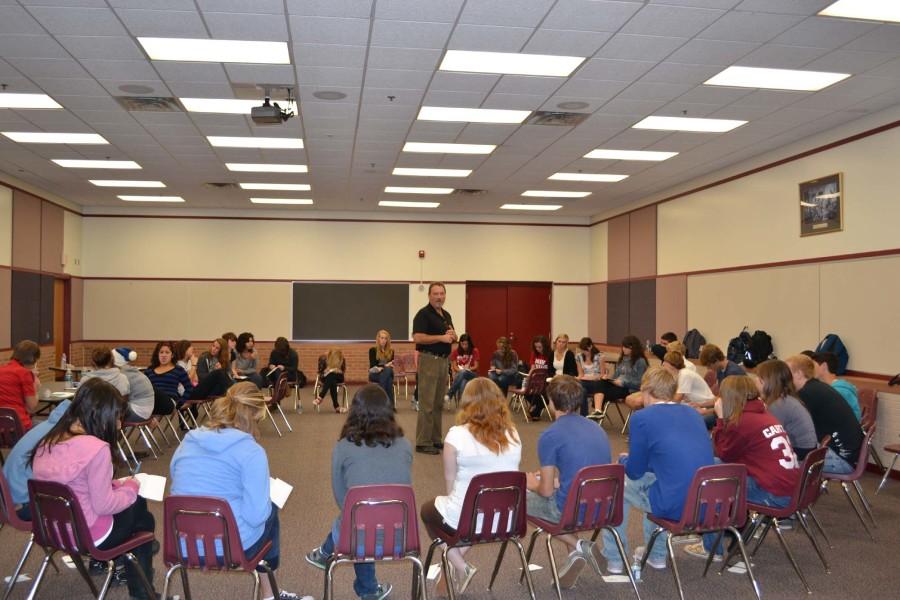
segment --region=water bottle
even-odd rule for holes
[[[65,387],[69,388],[72,387],[73,381],[73,373],[68,363],[66,366],[66,370],[64,378],[65,383]]]
[[[633,578],[635,582],[641,582],[641,562],[640,558],[635,558],[633,563],[631,567]]]
[[[67,357],[65,353],[63,353],[61,357],[61,365],[60,365],[63,369],[67,368]]]

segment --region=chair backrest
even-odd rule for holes
[[[395,484],[355,486],[349,489],[344,501],[339,538],[336,545],[336,552],[355,561],[391,560],[419,554],[420,548],[415,496],[411,486]]]
[[[623,504],[625,473],[624,465],[616,464],[586,466],[579,470],[569,489],[566,503],[562,512],[560,523],[564,531],[574,532],[598,529],[602,527],[620,525],[623,518]]]
[[[876,423],[872,422],[865,431],[864,439],[861,443],[857,462],[854,470],[849,477],[851,480],[861,477],[867,467],[869,455],[869,449],[871,441],[876,431]]]
[[[16,443],[24,434],[24,429],[17,412],[13,408],[3,407],[0,410],[0,448],[12,448]]]
[[[411,363],[406,354],[396,353],[392,361],[393,363],[393,368],[395,376],[400,375],[405,375],[406,370]]]
[[[30,479],[28,483],[32,517],[32,530],[36,543],[46,548],[52,548],[66,553],[82,555],[89,554],[94,548],[93,540],[77,498],[68,486],[60,483]]]
[[[713,531],[731,527],[741,528],[747,519],[746,496],[746,484],[747,470],[745,465],[724,463],[699,468],[695,474],[688,492],[680,524],[683,528],[699,531]]]
[[[535,369],[530,373],[525,391],[526,395],[534,396],[543,394],[547,384],[546,380],[548,375],[548,370],[544,369]]]
[[[287,395],[289,388],[288,373],[282,371],[278,377],[272,389],[272,395],[270,401],[271,405],[279,404]]]
[[[858,390],[858,400],[861,412],[861,424],[864,429],[868,429],[868,425],[876,422],[877,418],[877,410],[878,400],[877,393],[874,389],[868,388],[862,388]]]
[[[805,457],[801,467],[801,476],[792,503],[796,501],[795,510],[804,510],[815,503],[821,492],[822,475],[824,467],[827,448],[823,447],[810,451]]]
[[[187,568],[220,571],[247,566],[240,535],[230,506],[225,499],[203,496],[185,496],[169,495],[164,500],[164,528],[163,561],[169,567],[178,563]],[[208,557],[217,557],[213,561]]]
[[[16,513],[11,491],[9,484],[2,470],[0,470],[0,526],[8,524],[15,529],[22,531],[31,531],[31,523],[20,519]]]
[[[327,368],[327,354],[323,354],[318,357],[317,364],[317,374],[321,376]],[[346,358],[342,358],[342,361],[340,369],[342,373],[346,371]]]
[[[514,471],[481,474],[474,477],[469,484],[463,504],[457,530],[460,537],[460,545],[470,545],[500,541],[513,537],[521,537],[525,535],[527,526],[525,501],[526,477],[523,472]]]

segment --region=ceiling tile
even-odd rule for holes
[[[734,41],[727,41],[692,39],[667,57],[667,61],[680,63],[706,65],[729,66],[758,47],[758,43]]]
[[[63,95],[103,96],[106,92],[104,88],[92,79],[54,78],[38,78],[35,81],[44,91],[52,96]]]
[[[9,63],[13,65],[18,71],[31,78],[42,78],[46,77],[63,78],[89,78],[90,76],[76,61],[69,59],[38,59],[10,58]]]
[[[280,84],[295,85],[295,71],[291,65],[234,64],[225,64],[224,67],[229,79],[234,83],[249,83]]]
[[[297,78],[301,86],[305,85],[326,86],[330,85],[339,86],[358,86],[362,83],[363,70],[359,68],[315,67],[302,66],[296,67]]]
[[[363,19],[301,16],[294,15],[290,16],[291,33],[295,43],[314,44],[364,45],[368,42],[369,30],[369,20]]]
[[[843,49],[848,50],[852,50],[876,52],[881,52],[900,53],[900,25],[884,24],[848,43]]]
[[[765,44],[742,58],[736,63],[743,66],[790,69],[798,69],[828,52],[827,49],[814,47],[788,46],[773,44]]]
[[[493,89],[493,92],[507,94],[528,94],[542,96],[546,97],[554,93],[558,88],[564,84],[565,79],[556,77],[545,77],[510,75],[503,75],[500,80]]]
[[[129,36],[57,36],[58,41],[77,59],[87,59],[108,60],[112,58],[119,60],[138,60],[146,58],[140,50],[137,45]]]
[[[490,74],[465,74],[439,71],[435,73],[430,86],[429,90],[439,90],[473,92],[487,92],[494,88],[503,76]]]
[[[619,31],[623,33],[658,36],[683,37],[692,37],[721,17],[726,11],[674,6],[656,5],[646,5]]]
[[[72,58],[51,36],[43,35],[13,35],[5,34],[0,37],[0,57],[7,59],[16,57],[27,58]]]
[[[597,58],[621,59],[626,60],[662,60],[686,42],[686,38],[617,34],[597,53]]]
[[[103,79],[157,80],[160,78],[147,60],[107,60],[85,59],[80,62],[95,79]]]
[[[167,86],[175,97],[196,98],[233,98],[233,91],[231,85],[227,83],[198,82],[173,80],[167,83]]]
[[[367,66],[371,68],[392,68],[399,69],[432,70],[436,68],[442,55],[442,49],[415,49],[380,47],[372,47],[369,52]]]
[[[371,46],[376,47],[415,48],[435,48],[440,49],[444,47],[452,29],[452,25],[443,23],[426,23],[407,21],[398,21],[376,20],[373,24],[372,29]]]
[[[641,78],[641,82],[654,82],[688,84],[701,84],[720,71],[718,67],[706,65],[688,65],[670,62],[663,62],[648,72]]]
[[[359,68],[363,67],[365,61],[366,47],[360,46],[314,44],[294,44],[293,49],[294,64],[298,66],[331,67]]]
[[[581,80],[573,79],[564,84],[557,92],[556,96],[565,96],[585,99],[594,98],[609,98],[619,93],[630,85],[626,82],[614,81],[586,80]]]
[[[375,11],[375,19],[382,19],[412,21],[454,23],[458,16],[464,0],[378,0]]]
[[[248,2],[245,0],[197,0],[197,4],[202,11],[206,12],[235,13],[246,13],[263,14],[284,15],[285,7],[283,0],[253,0],[253,2]]]
[[[839,48],[879,26],[876,23],[843,19],[830,19],[818,17],[812,17],[804,20],[773,39],[773,43],[794,46],[805,46],[832,49]]]
[[[204,12],[203,17],[213,38],[222,39],[265,41],[285,41],[289,39],[286,21],[283,14],[258,14],[211,12]]]
[[[641,3],[633,2],[607,1],[573,0],[560,0],[549,13],[541,26],[554,29],[614,32],[619,30],[641,7]]]
[[[54,6],[33,6],[28,9],[32,16],[52,34],[87,35],[112,36],[125,35],[126,32],[112,10],[100,8],[62,7]]]
[[[145,9],[119,9],[115,12],[122,20],[133,36],[162,37],[176,37],[209,38],[207,31],[197,11],[143,10]]]
[[[788,3],[783,0],[743,0],[736,8],[740,10],[776,13],[802,15],[806,16],[815,14],[834,2],[834,0],[792,0]]]
[[[636,80],[658,63],[654,61],[617,60],[607,59],[590,59],[575,73],[574,77],[587,79],[610,80],[630,82]]]
[[[294,15],[358,18],[368,18],[371,12],[372,0],[287,0],[288,13]]]
[[[803,17],[798,16],[731,11],[700,33],[697,37],[703,39],[730,41],[763,42],[769,41],[802,20]]]
[[[856,51],[840,49],[830,52],[824,56],[806,65],[805,68],[813,70],[820,70],[838,72],[846,72],[856,74],[865,72],[890,60],[894,55],[889,53]]]
[[[596,52],[612,35],[611,33],[568,30],[538,29],[522,50],[528,53],[588,57],[593,56]]]
[[[523,27],[536,27],[544,17],[549,9],[553,4],[552,0],[531,0],[527,2],[518,3],[513,9],[507,0],[468,0],[459,19],[459,23],[483,25],[518,26]]]
[[[0,34],[43,34],[44,30],[39,23],[26,12],[26,10],[19,6],[0,6]]]
[[[539,109],[549,96],[545,95],[513,94],[498,93],[493,92],[484,100],[482,108],[521,110],[535,110]]]
[[[465,92],[446,90],[436,90],[432,88],[425,95],[423,101],[423,105],[434,106],[443,106],[469,108],[474,107],[481,107],[487,96],[487,92]]]
[[[692,84],[683,84],[648,82],[642,81],[633,84],[619,94],[618,98],[623,99],[646,100],[661,100],[668,101],[678,97],[694,87]]]
[[[374,69],[370,68],[366,70],[365,79],[365,85],[368,87],[408,89],[411,90],[425,90],[434,72],[432,71],[426,71],[391,69]]]
[[[533,31],[531,28],[472,25],[458,25],[454,30],[448,45],[448,49],[454,49],[474,51],[511,52],[520,52]]]
[[[222,64],[209,63],[176,62],[164,61],[151,61],[152,66],[167,83],[175,81],[228,84],[228,79]]]
[[[158,96],[172,96],[171,91],[163,82],[156,80],[141,80],[119,79],[113,79],[111,80],[98,80],[101,84],[110,94],[127,96],[132,94],[124,92],[119,88],[128,85],[139,85],[143,87],[150,87],[151,91],[139,95]]]

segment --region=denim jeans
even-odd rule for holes
[[[386,367],[377,373],[369,372],[368,378],[369,382],[376,383],[385,391],[392,404],[394,403],[394,370],[390,367]]]
[[[760,487],[753,477],[747,476],[747,484],[746,497],[748,502],[755,504],[778,508],[785,508],[790,504],[791,496],[777,496],[767,491]],[[718,533],[703,534],[703,541],[704,547],[708,552],[713,546]],[[724,554],[724,548],[721,542],[716,550],[716,554],[720,555]]]
[[[356,578],[354,582],[354,590],[358,597],[362,597],[368,594],[373,594],[377,592],[378,586],[374,563],[354,563],[353,566],[355,572]],[[335,553],[335,544],[334,540],[339,537],[341,522],[340,516],[334,521],[332,529],[321,546],[321,551],[327,558]]]
[[[557,503],[556,494],[546,497],[527,489],[526,496],[527,515],[555,523],[559,523],[562,515]]]
[[[643,527],[644,541],[646,545],[657,526],[646,517],[652,512],[649,500],[649,489],[656,480],[655,474],[647,472],[642,478],[635,480],[626,477],[624,493],[624,502],[623,521],[616,529],[625,548],[628,557],[628,527],[629,507],[633,507],[644,513],[643,518]],[[614,538],[609,532],[604,530],[602,534],[603,544],[603,555],[609,563],[621,563],[621,558],[618,553]],[[650,557],[655,562],[665,561],[667,554],[666,538],[668,534],[664,531],[656,538]]]
[[[498,374],[494,372],[489,372],[489,378],[496,383],[505,396],[507,394],[508,390],[511,385],[517,385],[519,380],[520,375],[517,373],[506,375],[508,374]]]
[[[449,393],[450,398],[461,397],[464,389],[468,381],[477,377],[477,373],[468,370],[460,369],[454,377]]]
[[[823,470],[824,473],[838,474],[845,474],[852,473],[856,468],[842,458],[830,448],[828,448],[825,459]]]

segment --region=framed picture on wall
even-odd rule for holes
[[[841,231],[843,227],[843,193],[842,174],[838,173],[799,184],[800,200],[800,235],[804,236]]]

